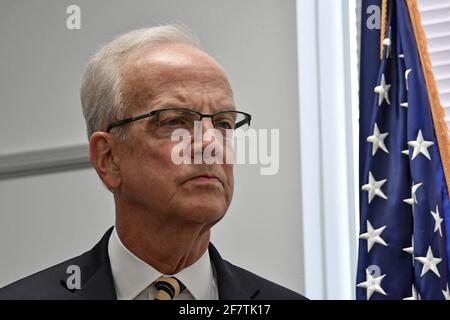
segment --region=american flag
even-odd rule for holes
[[[450,299],[448,245],[450,225],[450,203],[442,155],[433,119],[428,89],[412,18],[410,0],[393,0],[387,2],[385,30],[380,40],[380,28],[371,28],[372,19],[376,19],[376,7],[381,8],[381,0],[363,0],[361,38],[360,83],[360,227],[356,297],[361,300],[396,299]],[[384,52],[380,60],[380,46]],[[448,141],[443,145],[448,147]]]

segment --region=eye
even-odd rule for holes
[[[226,113],[228,112],[224,112],[216,115],[214,120],[215,124],[215,128],[224,130],[233,129],[234,129],[235,125],[235,122],[236,118],[234,114]]]
[[[166,127],[175,126],[181,126],[186,124],[186,120],[182,117],[175,117],[177,118],[172,118],[164,120],[160,122],[160,126],[168,126]]]
[[[215,126],[218,129],[233,129],[234,125],[234,123],[230,121],[226,120],[219,120],[221,121],[216,121]]]

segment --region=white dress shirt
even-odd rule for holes
[[[109,239],[108,247],[108,251],[117,300],[153,300],[156,293],[156,288],[152,283],[162,276],[174,276],[184,284],[187,288],[174,300],[218,300],[218,295],[217,282],[214,269],[210,259],[208,250],[193,264],[176,274],[170,275],[164,275],[150,265],[140,259],[127,249],[120,239],[115,227]]]

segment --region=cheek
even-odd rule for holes
[[[173,167],[170,154],[170,146],[159,144],[148,145],[140,144],[140,148],[126,154],[122,172],[125,184],[134,189],[139,188],[143,189],[144,192],[160,190],[159,191],[165,190],[165,192],[158,192],[158,194],[167,194],[174,188],[173,177],[176,172]]]
[[[161,189],[159,188],[165,189],[166,192],[171,193],[175,191],[171,189],[176,188],[177,180],[181,167],[174,164],[171,158],[171,146],[167,144],[155,145],[157,146],[152,147],[152,151],[147,153],[145,156],[143,165],[146,167],[146,174],[154,179],[151,182],[154,188]],[[145,178],[145,176],[140,178]]]
[[[232,194],[233,196],[234,184],[233,165],[229,164],[230,165],[223,165],[223,169],[225,173],[226,179],[226,187],[225,185],[227,195],[229,199],[227,200],[231,202]]]

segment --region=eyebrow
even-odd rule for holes
[[[195,111],[200,112],[199,107],[198,109],[195,105],[180,103],[176,103],[170,102],[172,103],[162,103],[151,106],[149,110],[147,112],[163,109],[169,108],[182,109],[189,109]],[[237,107],[233,104],[234,105],[220,105],[216,107],[213,107],[212,113],[215,113],[225,111],[235,111]]]

